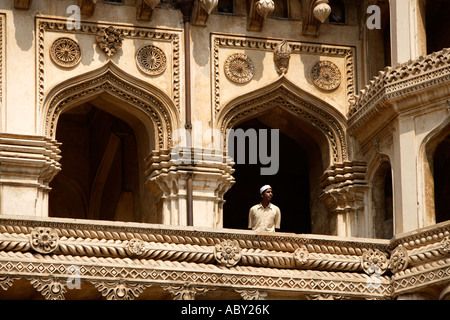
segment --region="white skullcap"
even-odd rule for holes
[[[264,185],[264,186],[260,188],[260,194],[262,194],[265,190],[270,189],[271,189],[271,186],[269,185]]]

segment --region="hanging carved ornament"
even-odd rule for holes
[[[323,90],[330,91],[335,89],[339,87],[341,82],[341,74],[338,67],[334,63],[330,61],[321,61],[314,65],[311,71],[311,76],[314,84],[319,88]]]
[[[369,275],[374,275],[378,276],[383,274],[387,270],[389,263],[388,259],[386,254],[377,249],[373,250],[374,249],[369,249],[362,254],[361,261],[362,267],[365,272]]]
[[[297,263],[301,265],[305,264],[308,260],[309,256],[309,252],[306,246],[304,245],[302,245],[294,251],[294,259]]]
[[[209,14],[216,8],[218,4],[218,0],[199,0],[200,6]]]
[[[145,249],[145,242],[139,239],[134,238],[129,241],[127,245],[127,248],[131,255],[140,255],[144,253]]]
[[[390,260],[390,268],[394,274],[395,273],[405,270],[408,264],[408,255],[407,251],[405,247],[401,245],[400,245],[394,249],[391,255]]]
[[[231,267],[237,264],[241,258],[241,248],[236,240],[225,240],[215,246],[214,251],[214,255],[217,261],[222,265],[227,267]]]
[[[67,68],[72,67],[78,64],[81,60],[81,50],[79,44],[75,41],[69,38],[63,37],[54,41],[50,49],[50,56],[54,63],[62,67],[66,67]]]
[[[53,252],[57,248],[58,244],[59,237],[56,231],[50,228],[40,227],[32,230],[30,237],[30,244],[32,248],[36,251],[40,253],[44,253],[44,254]]]
[[[101,28],[98,32],[96,38],[97,42],[100,47],[109,57],[113,55],[121,48],[124,37],[122,30],[114,28],[115,27],[111,26],[107,28]]]
[[[164,52],[159,48],[155,46],[151,45],[147,45],[142,47],[137,51],[136,56],[136,61],[138,66],[141,71],[149,75],[158,75],[164,72],[166,65],[166,56]]]
[[[291,53],[291,49],[289,43],[285,40],[284,40],[278,44],[274,52],[274,61],[276,68],[276,70],[279,75],[286,74],[288,70],[290,57]]]
[[[317,0],[314,7],[313,12],[314,17],[320,21],[322,23],[327,19],[331,12],[331,8],[328,3],[328,0]]]
[[[224,70],[227,77],[232,81],[238,83],[247,83],[253,78],[254,74],[254,65],[250,58],[246,54],[240,53],[236,53],[229,56],[226,60],[224,66]]]
[[[273,0],[258,0],[255,5],[256,7],[256,11],[264,18],[265,18],[273,12],[275,8],[275,5]]]

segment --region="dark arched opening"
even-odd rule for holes
[[[433,176],[434,180],[435,208],[435,215],[437,223],[450,220],[449,200],[450,198],[450,169],[448,165],[450,162],[450,135],[447,135],[445,139],[438,145],[434,154]]]
[[[442,50],[444,48],[450,47],[450,34],[443,30],[449,30],[450,26],[450,19],[447,18],[450,16],[450,4],[448,0],[427,0],[426,3],[426,14],[425,18],[426,32],[426,38],[427,52],[428,54]]]
[[[86,103],[61,114],[59,119],[56,134],[57,140],[62,143],[61,150],[61,160],[62,170],[53,180],[50,185],[52,189],[49,198],[49,216],[59,217],[104,220],[137,221],[141,220],[141,212],[139,172],[139,159],[135,134],[132,128],[124,121],[107,112],[97,108],[92,103]]]
[[[328,143],[323,133],[311,124],[295,116],[284,109],[275,107],[256,117],[243,121],[232,129],[243,129],[245,133],[250,129],[258,131],[259,130],[279,129],[279,138],[278,171],[272,175],[262,175],[260,169],[269,167],[273,164],[261,163],[259,156],[256,164],[248,164],[248,153],[245,158],[247,163],[236,163],[234,176],[236,182],[233,186],[225,195],[223,222],[224,228],[231,228],[248,229],[248,210],[254,205],[260,203],[259,187],[269,183],[273,189],[274,197],[272,202],[281,209],[281,227],[278,232],[330,234],[328,209],[320,198],[322,190],[320,186],[320,178],[323,174],[324,170],[329,164],[329,154]],[[272,141],[268,138],[267,142],[269,151],[267,153],[274,161],[274,156],[270,147]],[[246,145],[246,152],[249,152],[249,139]],[[254,151],[256,148],[258,155],[260,150],[255,146]],[[230,144],[227,150],[231,150]]]
[[[378,169],[374,176],[372,190],[372,195],[374,214],[374,228],[376,238],[391,239],[393,236],[393,199],[392,178],[391,165],[387,162],[383,162]]]

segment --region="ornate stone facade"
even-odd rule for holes
[[[57,7],[50,1],[3,1],[0,5],[0,297],[12,299],[94,299],[117,300],[152,299],[246,299],[356,300],[361,299],[450,299],[450,217],[448,211],[450,128],[450,44],[434,30],[447,24],[440,2],[403,1],[309,0],[294,1],[262,0],[232,1],[203,0],[187,1],[59,1]],[[256,146],[259,162],[243,164],[231,157],[229,131],[235,129],[255,129],[246,132],[248,141],[269,129],[278,129],[278,151],[279,171],[273,176],[254,175],[253,169],[267,164],[262,150],[268,151],[260,135],[247,148],[249,154]],[[283,219],[280,232],[266,233],[244,229],[253,191],[270,182]],[[380,28],[369,29],[367,6],[378,5],[381,11]],[[77,5],[81,14],[68,17],[68,7]]]

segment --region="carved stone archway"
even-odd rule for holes
[[[108,62],[103,67],[67,80],[54,87],[46,96],[43,107],[41,129],[44,135],[55,138],[56,127],[59,116],[65,111],[83,102],[91,100],[104,93],[124,102],[128,109],[123,111],[128,112],[141,120],[147,129],[150,139],[155,138],[154,149],[164,149],[172,146],[172,132],[178,125],[178,113],[172,101],[161,90],[130,75],[119,68],[112,62]]]
[[[233,128],[238,124],[259,114],[269,111],[275,107],[282,108],[296,117],[300,118],[322,132],[329,145],[330,155],[330,160],[328,166],[348,160],[347,141],[345,131],[346,119],[332,106],[299,88],[283,76],[281,76],[274,82],[264,87],[249,93],[232,101],[223,108],[219,113],[217,119],[217,126],[221,131],[226,140],[226,130]]]
[[[227,130],[232,129],[253,118],[262,117],[271,118],[282,112],[284,119],[288,122],[299,122],[292,126],[304,126],[303,131],[311,140],[310,145],[315,145],[319,150],[320,159],[315,156],[315,167],[310,169],[310,182],[311,202],[311,209],[325,204],[328,208],[322,208],[316,213],[311,212],[311,220],[320,221],[329,221],[330,223],[312,231],[313,233],[332,234],[339,234],[350,233],[349,228],[338,227],[339,221],[349,220],[349,218],[336,217],[340,215],[356,215],[355,211],[362,211],[364,206],[360,200],[360,192],[364,193],[366,189],[360,191],[359,185],[354,185],[355,178],[361,170],[364,176],[366,167],[364,163],[350,161],[347,147],[346,126],[346,119],[332,106],[292,84],[289,80],[282,76],[274,82],[267,86],[247,94],[230,102],[219,112],[216,125],[221,131],[224,138],[223,146],[227,146]],[[350,173],[350,181],[345,182],[341,175],[344,170],[346,174]],[[341,210],[343,206],[350,207],[355,210]],[[329,213],[335,214],[330,218]],[[321,162],[320,166],[317,162]]]

